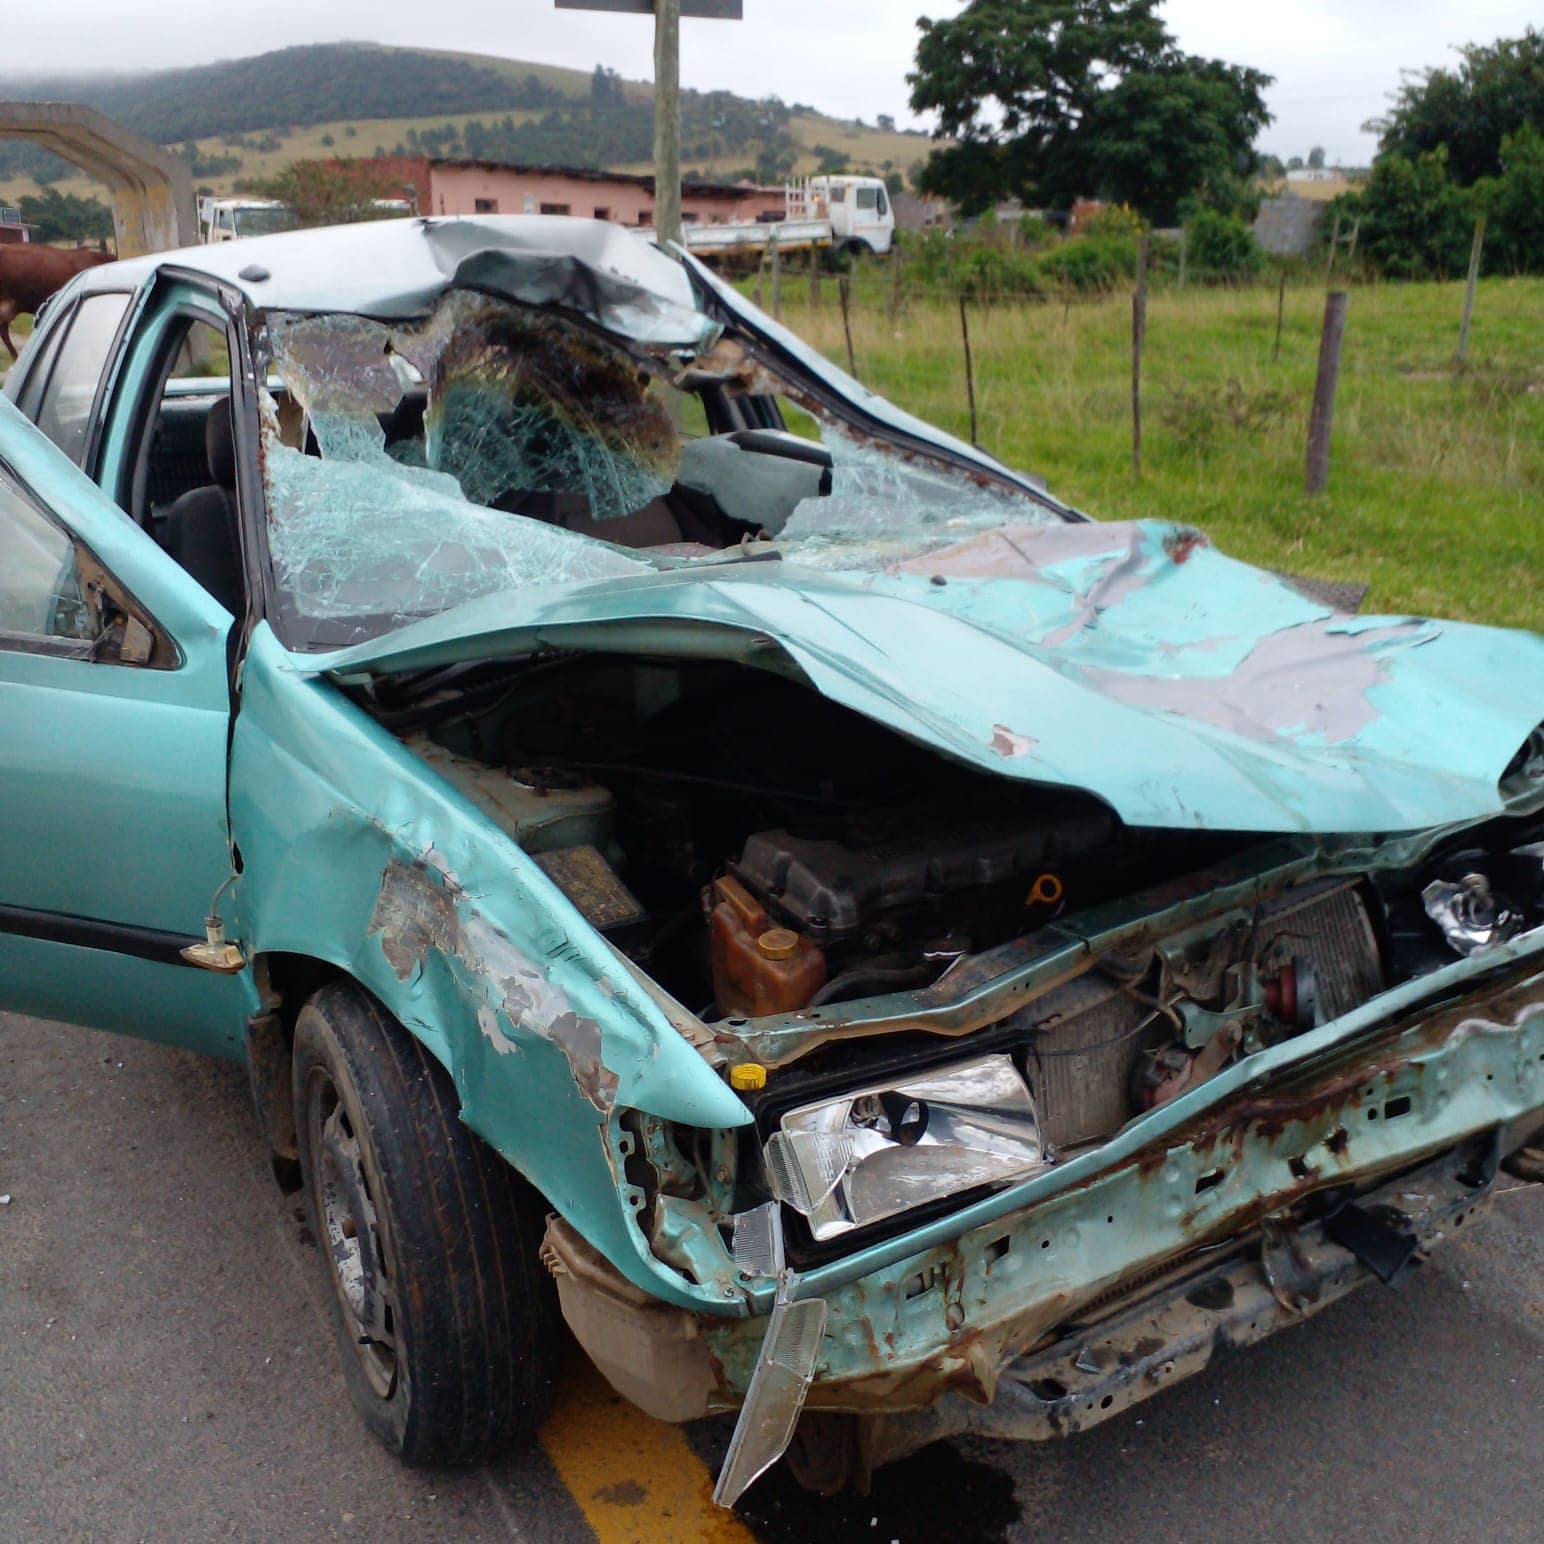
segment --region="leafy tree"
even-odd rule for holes
[[[1326,162],[1326,153],[1323,147],[1315,146],[1310,149],[1307,159],[1308,168],[1318,170],[1324,169]]]
[[[299,161],[266,179],[253,180],[248,186],[257,196],[274,200],[285,205],[296,228],[349,223],[381,217],[382,211],[374,207],[374,200],[400,198],[402,194],[385,168],[374,167],[367,162],[337,162]]]
[[[956,18],[923,20],[911,84],[913,110],[938,113],[937,135],[958,141],[933,152],[924,175],[928,190],[950,197],[972,214],[1009,195],[1040,204],[1064,205],[1089,194],[1131,202],[1150,218],[1168,216],[1182,199],[1210,181],[1254,170],[1253,139],[1269,119],[1261,94],[1272,78],[1256,70],[1184,55],[1156,13],[1160,0],[973,0]]]
[[[17,201],[23,221],[34,227],[33,238],[43,242],[95,240],[114,236],[114,224],[111,208],[94,197],[65,194],[52,186],[37,195],[24,195]]]
[[[1386,274],[1402,278],[1445,277],[1461,272],[1467,262],[1473,230],[1474,198],[1450,177],[1445,147],[1410,158],[1398,153],[1378,156],[1364,190],[1337,199],[1330,207],[1361,220],[1359,249]]]
[[[1412,158],[1446,145],[1450,174],[1464,186],[1501,173],[1502,139],[1529,124],[1544,128],[1544,35],[1530,27],[1522,37],[1462,47],[1457,68],[1428,70],[1401,86],[1389,115],[1368,125],[1381,133],[1380,151]]]
[[[884,183],[888,193],[893,196],[902,193],[905,185],[903,175],[898,171],[889,171],[884,174]]]
[[[1288,159],[1286,165],[1288,171],[1300,170],[1304,168],[1304,159],[1300,156],[1293,156]]]
[[[591,78],[590,89],[590,97],[592,102],[598,105],[606,105],[624,100],[623,84],[619,73],[613,69],[609,69],[597,63]]]
[[[881,114],[876,117],[876,127],[882,131],[894,133],[896,129],[895,118],[891,115]]]
[[[1502,176],[1482,180],[1475,186],[1488,220],[1485,254],[1486,268],[1525,272],[1544,272],[1544,136],[1530,124],[1502,140]]]

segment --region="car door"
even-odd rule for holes
[[[8,402],[0,403],[0,1008],[128,1032],[219,1054],[241,1055],[243,1023],[255,1000],[248,974],[222,976],[186,963],[180,951],[203,937],[203,921],[233,865],[226,822],[226,775],[230,709],[227,639],[233,619]],[[81,367],[68,376],[70,410],[87,394]],[[74,424],[71,410],[50,411],[45,390],[39,418]],[[62,379],[69,340],[49,383]]]

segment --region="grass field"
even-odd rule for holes
[[[1309,576],[1370,583],[1365,611],[1430,613],[1544,630],[1544,279],[1492,279],[1480,284],[1466,372],[1452,369],[1462,298],[1461,284],[1387,285],[1353,290],[1335,418],[1330,490],[1312,499],[1303,493],[1306,430],[1323,310],[1323,289],[1313,284],[1287,290],[1280,359],[1274,363],[1275,287],[1151,295],[1143,375],[1143,474],[1132,473],[1130,298],[970,309],[980,443],[1004,461],[1042,476],[1058,496],[1100,518],[1163,517],[1198,524],[1225,550],[1249,561]],[[908,296],[897,321],[888,317],[888,273],[874,264],[853,279],[852,329],[860,378],[899,404],[967,438],[970,432],[957,304],[947,297]],[[812,310],[803,277],[784,282],[784,321],[845,367],[846,348],[834,284],[827,280],[821,307]]]

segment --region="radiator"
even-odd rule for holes
[[[1048,994],[1017,1016],[1031,1033],[1028,1068],[1046,1140],[1061,1150],[1109,1137],[1136,1113],[1130,1094],[1131,1076],[1144,1052],[1174,1040],[1173,1024],[1099,975],[1088,974]],[[1253,955],[1264,973],[1273,973],[1297,956],[1311,961],[1317,979],[1321,1019],[1337,1017],[1364,1002],[1383,986],[1378,938],[1357,885],[1336,879],[1299,887],[1261,908],[1254,933]]]

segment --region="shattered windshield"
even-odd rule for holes
[[[270,313],[261,346],[275,378],[262,402],[268,542],[281,637],[298,649],[346,646],[494,592],[519,592],[533,605],[541,591],[729,558],[747,542],[807,566],[872,572],[1003,524],[1056,518],[1013,485],[862,436],[726,335],[708,348],[623,341],[560,313],[453,288],[422,318],[396,323],[352,315]],[[804,433],[789,432],[778,402],[788,402]]]

